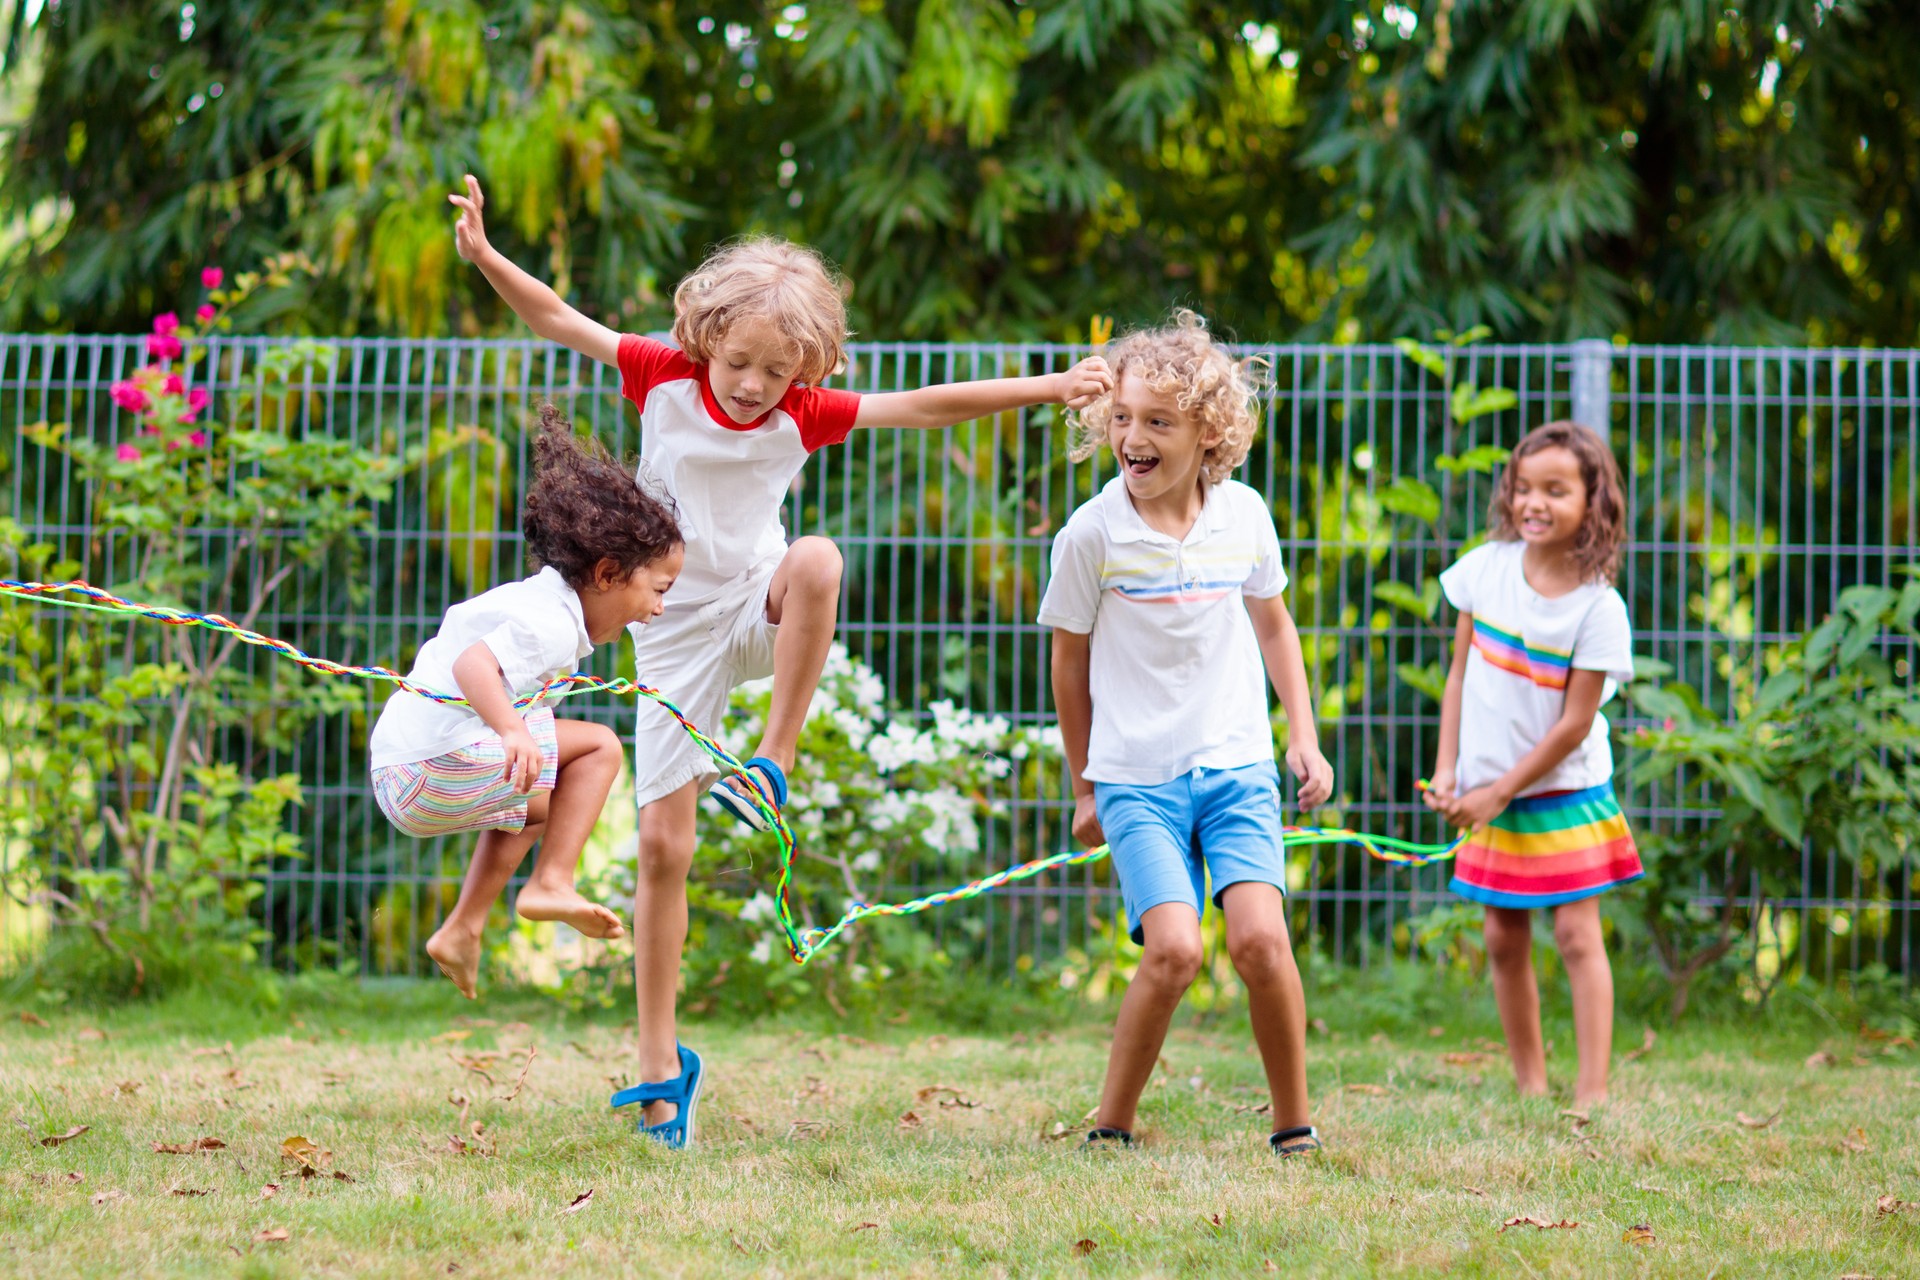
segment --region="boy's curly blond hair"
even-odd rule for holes
[[[1166,326],[1131,333],[1105,352],[1118,389],[1120,378],[1130,375],[1143,381],[1157,393],[1170,396],[1178,409],[1196,418],[1204,437],[1218,437],[1203,456],[1202,471],[1208,484],[1220,483],[1245,461],[1256,433],[1255,398],[1264,380],[1260,361],[1235,359],[1211,337],[1205,319],[1189,309],[1179,309]],[[1107,394],[1076,415],[1071,458],[1083,462],[1108,442],[1114,394]]]
[[[720,247],[677,286],[674,294],[675,318],[671,333],[691,361],[711,362],[730,327],[740,320],[757,317],[769,321],[787,340],[795,370],[794,381],[815,386],[841,368],[848,334],[844,283],[816,251],[776,237],[749,237]]]

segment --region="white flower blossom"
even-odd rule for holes
[[[854,871],[864,873],[875,871],[881,866],[882,860],[880,853],[876,850],[869,849],[860,853],[851,860],[850,865]]]
[[[772,950],[772,938],[763,935],[754,945],[748,953],[749,958],[756,963],[763,965],[770,965],[773,959]]]
[[[772,896],[763,890],[758,892],[741,907],[738,918],[744,922],[757,924],[774,919],[776,912],[776,905]]]

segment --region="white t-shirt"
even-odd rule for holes
[[[1232,479],[1210,488],[1200,515],[1183,541],[1147,526],[1118,476],[1076,511],[1053,542],[1051,577],[1037,617],[1042,625],[1090,636],[1090,675],[1093,715],[1085,776],[1089,781],[1148,786],[1163,784],[1195,768],[1237,768],[1274,760],[1264,665],[1243,597],[1273,598],[1288,585],[1271,512],[1257,491]]]
[[[553,567],[546,567],[530,578],[500,586],[449,609],[439,631],[420,650],[408,678],[415,683],[442,693],[460,694],[451,668],[460,656],[476,642],[484,642],[499,664],[506,686],[516,698],[535,692],[550,678],[572,672],[592,650],[578,594]],[[443,704],[397,689],[384,706],[369,741],[370,768],[423,761],[485,739],[493,732],[470,707]]]
[[[640,480],[656,493],[663,491],[675,501],[686,561],[672,594],[672,607],[687,607],[711,600],[737,579],[785,552],[786,538],[780,515],[791,485],[812,452],[844,440],[851,430],[860,398],[857,392],[793,385],[775,407],[751,424],[741,425],[729,417],[711,395],[707,366],[654,339],[630,334],[621,336],[617,355],[623,395],[641,410],[643,434]]]
[[[1453,607],[1473,615],[1473,638],[1464,678],[1456,785],[1461,792],[1496,781],[1544,738],[1563,713],[1570,669],[1606,672],[1601,705],[1613,698],[1619,682],[1632,679],[1632,635],[1626,603],[1612,586],[1589,582],[1560,597],[1542,597],[1528,585],[1522,567],[1525,545],[1518,541],[1490,542],[1468,553],[1441,575],[1440,584]],[[1585,740],[1522,794],[1584,789],[1611,781],[1614,772],[1607,717],[1598,713]]]

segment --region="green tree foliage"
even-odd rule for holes
[[[663,320],[670,286],[715,241],[752,229],[815,243],[849,273],[856,327],[873,337],[1070,336],[1095,312],[1139,320],[1187,302],[1245,337],[1375,338],[1486,324],[1502,339],[1624,334],[1639,339],[1920,343],[1914,222],[1920,130],[1905,69],[1920,59],[1920,16],[1890,0],[1509,0],[1252,0],[819,0],[678,7],[658,0],[481,5],[471,0],[342,0],[318,6],[249,0],[0,0],[19,118],[0,161],[0,325],[84,329],[134,329],[199,263],[302,251],[322,268],[314,291],[274,301],[288,327],[335,332],[499,332],[510,320],[453,256],[443,195],[468,168],[489,184],[504,248],[598,315],[637,325]]]

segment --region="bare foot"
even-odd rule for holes
[[[621,937],[624,933],[624,927],[618,916],[608,908],[590,902],[570,887],[562,891],[547,890],[530,883],[517,896],[516,911],[523,918],[536,921],[554,921],[566,923],[584,936],[604,939]]]
[[[425,949],[443,974],[453,982],[461,993],[470,1000],[476,998],[477,973],[482,949],[479,936],[454,932],[444,925],[427,941]]]

